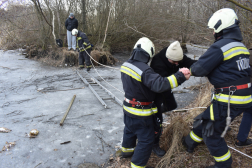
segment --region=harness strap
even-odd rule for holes
[[[234,91],[242,89],[246,89],[251,87],[251,83],[247,83],[245,84],[233,86],[224,87],[220,88],[215,88],[215,93],[219,93],[231,91]]]
[[[225,135],[231,122],[230,111],[230,101],[231,97],[235,91],[231,90],[230,86],[229,88],[229,92],[228,103],[227,115],[226,122],[226,126],[224,130],[221,135],[221,136],[223,139]]]
[[[149,105],[150,104],[154,102],[144,102],[136,101],[136,99],[134,98],[131,100],[130,100],[126,98],[123,99],[128,103],[132,104],[132,107],[139,106]]]

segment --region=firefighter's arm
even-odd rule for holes
[[[206,76],[210,73],[211,73],[213,69],[214,69],[222,62],[223,58],[223,55],[222,50],[215,46],[211,46],[199,59],[197,62],[192,65],[190,69],[192,77],[193,76],[197,76],[199,77]]]
[[[178,86],[183,83],[186,79],[183,73],[179,71],[172,75],[167,77],[162,77],[158,74],[153,71],[153,69],[149,68],[143,72],[142,76],[141,76],[143,84],[147,87],[154,92],[159,93],[161,93],[165,91],[170,90]]]
[[[84,34],[81,35],[81,36],[83,44],[81,45],[85,48],[87,48],[90,44],[86,35]]]

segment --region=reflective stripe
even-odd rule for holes
[[[214,115],[213,108],[213,104],[211,104],[210,109],[210,117],[213,122],[214,120]]]
[[[229,150],[228,151],[225,155],[218,157],[213,156],[217,163],[218,162],[222,162],[228,160],[231,156],[231,154]]]
[[[224,60],[225,61],[230,59],[241,54],[245,54],[249,55],[250,54],[248,50],[246,49],[248,48],[242,47],[237,47],[233,48],[223,53],[224,57],[223,61]]]
[[[90,44],[89,46],[84,49],[81,49],[80,52],[84,51],[92,47],[91,46]]]
[[[138,81],[141,82],[141,76],[137,73],[131,69],[127,67],[123,66],[121,66],[121,70],[120,71],[128,75]]]
[[[131,162],[131,168],[145,168],[145,166],[138,166]]]
[[[84,67],[84,65],[79,65],[79,67]]]
[[[173,75],[170,76],[166,78],[169,80],[171,86],[171,90],[172,89],[178,86],[178,83],[176,77]]]
[[[79,48],[78,44],[78,40],[81,40],[81,37],[77,37],[76,40],[77,38],[77,47],[75,48]]]
[[[141,116],[150,116],[158,112],[157,107],[149,109],[139,109],[131,107],[123,106],[124,110],[125,110],[130,113],[134,115]]]
[[[232,42],[225,45],[226,46],[221,47],[221,49],[223,53],[227,51],[232,48],[237,47],[245,47],[245,45],[243,43],[239,42]]]
[[[252,102],[252,100],[251,95],[245,96],[240,96],[232,95],[230,101],[231,104],[247,104]],[[229,95],[223,94],[215,94],[214,99],[220,102],[228,103],[228,99]]]
[[[143,72],[141,72],[143,71],[139,69],[139,68],[132,64],[127,62],[125,62],[122,66],[128,67],[129,68],[136,72],[137,74],[141,76]]]
[[[199,143],[202,142],[203,138],[201,138],[198,136],[192,131],[190,132],[190,136],[194,141]]]
[[[134,149],[136,148],[126,148],[122,147],[122,152],[126,153],[127,152],[134,152]]]

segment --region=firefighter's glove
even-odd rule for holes
[[[79,50],[79,52],[84,49],[84,47],[80,47]]]
[[[200,114],[194,118],[193,128],[197,128],[198,126],[202,124],[203,120],[202,116],[203,116],[204,113],[202,113]]]
[[[214,122],[210,120],[207,120],[203,122],[203,126],[202,133],[203,135],[209,137],[213,135],[214,131]]]

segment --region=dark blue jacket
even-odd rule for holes
[[[194,76],[207,76],[211,84],[216,88],[228,87],[234,85],[240,85],[250,83],[251,70],[249,64],[249,51],[242,42],[242,38],[241,33],[239,27],[234,27],[236,28],[229,29],[223,32],[223,36],[216,40],[204,54],[200,57],[198,61],[191,66],[191,74]],[[251,106],[251,89],[236,90],[231,98],[231,104],[236,106],[245,107]],[[223,92],[223,94],[216,96],[215,99],[223,104],[227,105],[228,92]]]
[[[157,73],[154,72],[152,68],[145,63],[140,61],[130,59],[124,63],[121,67],[121,78],[126,98],[130,100],[136,99],[136,101],[143,102],[153,102],[155,98],[155,93],[160,93],[171,89],[176,87],[182,83],[186,80],[184,76],[181,72],[176,72],[175,74],[168,77],[162,77]],[[146,118],[150,117],[154,114],[157,113],[157,109],[154,103],[146,106],[137,106],[133,107],[132,104],[128,103],[124,100],[123,112],[127,115],[131,117],[138,118]],[[141,52],[137,52],[134,54],[141,54]]]
[[[68,31],[72,31],[73,29],[77,29],[78,27],[78,20],[74,18],[72,19],[69,17],[65,22],[65,26]]]

